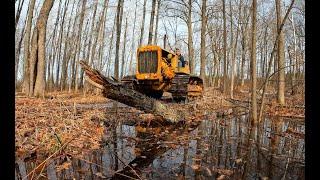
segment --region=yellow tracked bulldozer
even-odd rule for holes
[[[170,92],[172,96],[175,101],[184,101],[187,99],[192,99],[196,97],[201,97],[203,93],[203,81],[200,77],[191,75],[190,73],[189,64],[185,64],[184,67],[179,62],[178,55],[172,52],[170,52],[158,46],[154,45],[146,45],[138,48],[137,53],[137,64],[136,71],[135,75],[126,76],[121,79],[121,82],[129,88],[132,88],[148,96],[153,98],[160,99],[164,92]]]

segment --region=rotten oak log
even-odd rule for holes
[[[103,75],[98,71],[92,68],[84,61],[80,61],[80,64],[86,75],[86,79],[89,83],[98,88],[103,90],[104,97],[111,99],[143,111],[147,113],[151,113],[161,118],[156,119],[162,121],[166,123],[176,123],[180,121],[184,120],[184,114],[180,110],[170,108],[168,105],[147,96],[139,92],[132,89],[127,88],[122,84]]]

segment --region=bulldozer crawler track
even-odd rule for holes
[[[172,86],[170,90],[171,93],[174,100],[178,101],[182,101],[186,99],[188,95],[188,86],[190,75],[184,74],[176,74],[172,81]]]
[[[188,98],[188,101],[197,99],[201,97],[203,92],[203,83],[201,78],[195,76],[191,76],[187,74],[176,74],[174,78],[173,78],[171,82],[171,86],[168,92],[170,92],[172,95],[173,100],[177,102],[184,101]],[[124,85],[127,88],[136,90],[150,97],[157,98],[155,99],[160,99],[163,93],[163,91],[157,91],[152,89],[147,85],[141,85],[143,84],[138,85],[134,76],[125,76],[121,81]]]

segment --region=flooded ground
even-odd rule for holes
[[[47,162],[46,166],[39,168],[33,178],[48,179],[217,179],[299,179],[304,179],[305,151],[304,140],[305,126],[302,120],[275,118],[266,118],[259,124],[259,128],[251,128],[246,114],[238,117],[231,117],[216,119],[209,119],[193,124],[181,124],[173,126],[163,127],[164,126],[146,128],[139,125],[131,126],[123,124],[118,124],[110,127],[105,136],[106,141],[100,150],[91,153],[83,158],[60,156]],[[16,159],[16,179],[23,179],[38,163]]]

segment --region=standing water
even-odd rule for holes
[[[304,152],[304,121],[292,119],[274,118],[266,118],[255,128],[251,128],[247,116],[243,116],[210,120],[203,120],[198,126],[182,125],[147,128],[139,126],[118,125],[116,129],[110,129],[106,135],[110,138],[101,149],[93,152],[83,158],[59,158],[48,162],[39,179],[217,179],[265,179],[304,179],[304,163],[305,159]],[[23,179],[34,167],[34,162],[16,159],[16,179]],[[65,161],[72,164],[67,168],[57,168]]]

